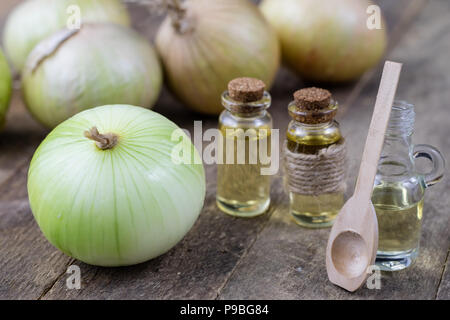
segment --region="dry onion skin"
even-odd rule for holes
[[[183,11],[168,16],[165,20],[157,33],[156,44],[157,49],[162,59],[170,89],[182,102],[195,111],[205,114],[217,115],[223,110],[220,101],[221,93],[225,90],[229,81],[235,78],[244,76],[258,78],[264,81],[269,88],[272,84],[279,65],[280,56],[278,39],[274,30],[267,22],[254,4],[246,0],[211,1],[207,0],[188,0],[182,3]],[[179,1],[170,2],[180,5]]]
[[[199,164],[175,164],[171,157],[172,149],[181,142],[171,140],[172,132],[180,128],[158,113],[143,108],[124,105],[112,105],[99,107],[82,112],[60,124],[43,141],[34,155],[28,173],[28,192],[31,209],[40,229],[51,243],[66,254],[89,264],[103,266],[121,266],[137,264],[156,257],[168,251],[180,241],[191,228],[198,217],[203,205],[205,196],[205,175],[202,160],[188,137],[182,140],[184,150],[189,150]],[[108,138],[109,144],[92,140],[93,127],[97,132],[99,141]]]
[[[366,11],[372,2],[365,0],[265,0],[261,4],[261,9],[265,16],[276,29],[281,42],[283,59],[285,63],[302,76],[310,80],[322,82],[344,82],[356,79],[369,69],[377,64],[384,54],[387,41],[384,20],[382,24],[383,29],[370,30],[367,26],[369,15]]]
[[[0,128],[2,128],[4,124],[7,111],[9,107],[10,97],[11,99],[12,85],[11,75],[10,71],[9,66],[2,51],[0,49]]]
[[[27,56],[40,41],[66,26],[71,17],[71,12],[68,11],[69,7],[75,5],[79,6],[81,15],[81,23],[95,22],[99,23],[104,22],[111,22],[127,26],[131,25],[129,15],[124,5],[118,0],[26,0],[17,6],[9,15],[5,25],[3,40],[4,47],[7,55],[16,70],[20,72],[24,67]]]
[[[162,70],[156,52],[150,44],[134,30],[117,24],[84,24],[80,30],[63,29],[39,43],[30,54],[22,75],[23,89],[23,94],[27,107],[35,118],[46,127],[51,128],[75,114],[88,108],[110,104],[128,104],[151,108],[160,94],[162,83]]]

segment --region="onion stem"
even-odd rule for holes
[[[92,127],[89,131],[84,131],[84,136],[92,140],[96,141],[96,146],[102,150],[112,149],[113,147],[117,145],[118,140],[118,136],[112,133],[102,134],[101,135],[96,127]]]
[[[168,13],[171,19],[173,27],[180,33],[185,33],[191,29],[190,27],[191,27],[186,18],[186,13],[187,11],[183,4],[181,0],[165,0],[166,2]]]

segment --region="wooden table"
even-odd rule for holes
[[[34,221],[27,201],[26,178],[30,157],[47,132],[32,120],[24,108],[20,95],[16,90],[13,98],[6,128],[0,135],[0,299],[262,299],[450,299],[450,263],[448,259],[450,243],[449,221],[450,201],[450,170],[444,180],[428,191],[425,202],[421,253],[415,265],[404,271],[382,274],[380,290],[361,289],[352,295],[328,282],[325,269],[324,256],[329,229],[311,230],[300,228],[289,218],[287,198],[283,190],[280,175],[276,177],[272,190],[273,205],[267,215],[249,220],[232,218],[221,213],[215,206],[216,170],[214,166],[207,167],[207,196],[204,208],[196,224],[180,244],[163,256],[137,266],[121,268],[101,268],[87,265],[64,255],[47,242]],[[405,63],[398,96],[417,105],[417,117],[415,142],[434,144],[446,155],[450,155],[450,2],[446,0],[379,0],[387,19],[391,41],[387,58]],[[380,76],[381,65],[357,82],[349,85],[330,88],[343,107],[339,116],[342,128],[350,146],[351,172],[348,185],[353,185],[374,103]],[[286,108],[294,90],[308,85],[286,70],[281,70],[272,92],[274,103],[271,109],[276,127],[284,131],[289,121]],[[155,109],[184,128],[192,129],[194,120],[203,120],[204,129],[217,126],[216,118],[204,118],[185,109],[164,91]],[[132,7],[136,28],[152,39],[155,31],[155,19],[148,19],[142,11]],[[81,268],[81,290],[70,290],[66,288],[67,268],[74,263]],[[2,0],[0,18],[3,23],[7,11],[17,0]]]

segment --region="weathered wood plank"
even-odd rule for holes
[[[49,289],[60,274],[65,271],[65,265],[69,259],[49,244],[41,234],[33,218],[29,207],[26,188],[26,177],[28,164],[34,151],[47,132],[32,119],[26,111],[20,97],[20,93],[16,89],[14,93],[7,119],[6,127],[0,135],[0,268],[0,299],[37,299],[44,291]]]
[[[437,297],[435,298],[442,300],[450,300],[450,259],[449,261],[450,253],[450,249],[447,254],[447,258],[446,265],[443,267],[445,268],[443,273],[439,289],[438,288]]]
[[[344,298],[349,299],[369,298],[392,299],[433,299],[436,295],[448,249],[450,245],[448,208],[450,204],[450,199],[442,196],[450,186],[448,178],[428,192],[425,203],[421,253],[415,265],[404,271],[393,273],[382,273],[382,290],[362,289],[354,294],[350,294],[328,283],[324,260],[326,243],[329,230],[307,230],[296,227],[290,220],[286,206],[277,208],[267,226],[261,233],[246,257],[242,261],[218,297],[222,299],[239,298],[332,299]],[[417,104],[416,141],[425,142],[436,145],[446,154],[450,154],[450,149],[447,102],[450,97],[447,89],[450,84],[448,56],[450,42],[449,23],[449,3],[444,0],[429,2],[412,29],[389,57],[395,61],[400,61],[406,63],[397,95]],[[353,168],[353,182],[364,141],[363,137],[367,130],[378,84],[378,76],[371,81],[346,117],[341,122],[349,142]],[[447,297],[446,290],[442,289],[442,297]],[[441,285],[446,285],[446,278]]]
[[[11,108],[8,113],[6,122],[6,126],[0,136],[0,186],[13,175],[17,169],[17,167],[25,164],[33,153],[36,147],[45,135],[45,130],[32,120],[25,108],[21,100],[19,92],[15,91],[11,103]]]
[[[57,278],[66,270],[66,266],[70,258],[66,256],[50,245],[46,239],[42,236],[36,224],[29,208],[26,189],[26,182],[27,164],[24,164],[19,171],[0,188],[0,299],[37,299],[44,291],[49,289]]]

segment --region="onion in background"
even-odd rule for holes
[[[34,47],[43,39],[66,26],[71,14],[68,10],[69,6],[74,5],[80,6],[81,14],[81,23],[92,22],[111,22],[129,26],[130,22],[128,12],[119,0],[26,0],[15,8],[8,17],[4,30],[3,41],[7,56],[11,61],[17,71],[21,71],[28,55]]]
[[[11,96],[12,88],[11,75],[10,71],[9,66],[4,56],[2,51],[0,49],[0,128],[3,127],[6,115],[8,109]]]
[[[171,140],[172,133],[179,128],[166,118],[150,110],[131,106],[115,105],[95,108],[79,113],[56,127],[41,144],[33,157],[28,174],[28,190],[30,205],[35,218],[43,233],[52,244],[68,255],[90,264],[104,266],[122,266],[140,263],[161,255],[177,244],[193,226],[202,208],[205,196],[205,175],[201,159],[190,139],[185,136],[182,142]],[[184,150],[189,150],[198,164],[175,164],[172,160],[171,153],[181,142]],[[97,128],[96,137],[97,143],[84,132]]]
[[[180,4],[180,0],[170,0],[169,15],[163,23],[158,32],[156,42],[157,49],[161,56],[170,88],[180,100],[195,111],[207,114],[219,114],[223,109],[220,102],[220,96],[226,88],[229,81],[235,78],[245,76],[258,78],[263,80],[269,88],[273,81],[279,65],[279,45],[275,32],[266,21],[255,5],[246,0],[213,1],[209,0],[189,0]]]
[[[159,95],[162,83],[162,72],[156,53],[150,44],[135,31],[116,24],[86,24],[79,30],[72,30],[64,29],[54,34],[37,45],[29,56],[22,76],[23,86],[23,94],[27,107],[36,119],[47,127],[51,128],[75,114],[88,108],[109,104],[130,104],[151,108]]]
[[[366,0],[264,0],[261,5],[261,10],[277,31],[281,42],[283,58],[285,62],[302,76],[313,81],[332,82],[342,82],[356,79],[373,66],[382,58],[386,45],[386,33],[384,29],[378,30],[369,30],[367,23],[369,16],[366,11],[372,3]]]

